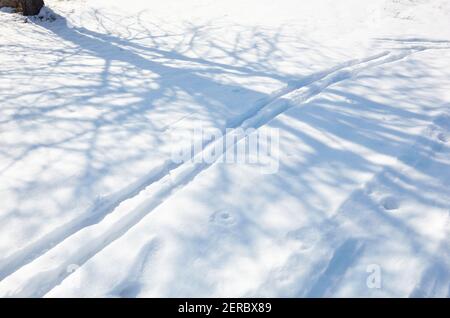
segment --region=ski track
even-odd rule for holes
[[[32,245],[2,262],[0,273],[0,294],[9,297],[41,297],[58,285],[73,272],[66,269],[73,264],[81,266],[99,252],[123,235],[177,190],[190,182],[198,175],[212,165],[226,152],[215,154],[211,163],[197,162],[195,158],[214,151],[214,144],[232,136],[234,145],[247,136],[239,133],[250,128],[257,129],[288,109],[306,102],[318,95],[325,89],[332,85],[354,77],[362,71],[385,64],[399,61],[415,53],[434,48],[417,47],[393,53],[388,51],[363,59],[350,61],[339,65],[327,71],[320,72],[307,77],[307,83],[302,86],[290,86],[271,96],[261,105],[257,106],[244,117],[235,121],[234,130],[208,145],[202,152],[194,155],[193,160],[178,164],[166,163],[139,182],[124,189],[119,194],[100,201],[92,209],[93,215],[63,226]],[[14,290],[8,290],[4,284],[13,281]],[[48,264],[55,264],[50,270]]]
[[[159,181],[173,170],[181,166],[183,163],[176,163],[170,160],[166,160],[163,164],[153,169],[147,175],[117,192],[106,197],[99,198],[82,216],[62,225],[33,243],[0,261],[0,282],[5,278],[27,264],[39,257],[47,251],[82,229],[100,222],[118,206],[123,202],[136,196],[144,189],[154,183]],[[329,69],[312,74],[298,81],[290,83],[288,86],[275,92],[266,98],[257,101],[251,109],[242,115],[238,116],[227,123],[227,128],[236,128],[242,125],[245,120],[256,115],[262,109],[279,98],[292,92],[297,89],[322,79],[332,73],[348,67],[354,66],[388,54],[386,51],[368,58],[362,59],[354,59],[337,65]],[[203,144],[204,147],[209,144]]]

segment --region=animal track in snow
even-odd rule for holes
[[[398,201],[397,198],[396,198],[392,196],[387,196],[381,200],[381,203],[384,209],[390,211],[399,209],[400,206]]]
[[[220,210],[213,213],[210,218],[210,221],[215,224],[223,226],[231,226],[235,224],[236,223],[236,219],[229,211],[225,210]]]
[[[444,133],[439,133],[437,137],[439,141],[446,143],[448,140],[448,136]]]

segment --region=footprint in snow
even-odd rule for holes
[[[390,211],[399,209],[400,205],[399,206],[399,202],[395,197],[391,196],[387,196],[381,200],[381,204],[385,210],[386,210]]]
[[[449,140],[448,139],[447,135],[443,133],[439,133],[437,137],[439,140],[440,141],[445,143]]]
[[[225,210],[220,210],[215,212],[211,215],[210,220],[213,223],[217,225],[224,226],[231,226],[235,224],[236,223],[236,219],[229,211]]]

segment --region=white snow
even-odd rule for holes
[[[0,13],[0,268],[0,297],[239,297],[246,296],[295,297],[450,297],[450,3],[445,0],[307,0],[303,1],[129,0],[125,6],[109,0],[46,0],[47,7],[36,17],[26,18],[3,9]],[[232,148],[213,153],[212,161],[174,162],[172,152],[191,146],[191,129],[215,129],[226,134],[195,155],[201,159],[226,138],[233,138],[232,146],[242,147],[253,134],[279,133],[276,171],[263,173],[259,165],[222,162]]]

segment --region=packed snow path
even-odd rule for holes
[[[25,27],[57,47],[35,44],[40,61],[54,72],[42,74],[38,64],[26,73],[6,66],[0,78],[0,85],[17,87],[37,75],[49,77],[49,82],[1,93],[6,107],[1,121],[4,134],[2,179],[13,180],[6,183],[5,224],[26,225],[37,221],[17,220],[11,193],[19,184],[44,186],[53,175],[38,177],[28,169],[20,181],[17,168],[40,159],[38,151],[54,148],[71,163],[60,166],[52,162],[48,171],[69,170],[80,163],[66,154],[80,150],[88,137],[85,173],[71,176],[66,188],[74,199],[68,200],[60,185],[50,192],[58,207],[70,206],[67,212],[48,204],[40,206],[39,191],[28,200],[35,205],[30,211],[54,211],[52,224],[39,225],[41,231],[32,236],[23,229],[24,238],[11,234],[16,228],[5,231],[4,256],[0,261],[0,295],[5,296],[283,296],[449,296],[449,182],[450,90],[449,41],[414,37],[385,36],[378,28],[363,30],[374,34],[346,34],[336,48],[322,46],[321,50],[335,54],[333,63],[325,53],[319,63],[315,52],[305,56],[312,69],[285,55],[287,66],[275,66],[280,56],[258,54],[258,43],[236,42],[231,55],[220,57],[200,46],[204,58],[193,57],[193,50],[183,54],[184,46],[211,41],[206,30],[171,49],[163,49],[172,43],[139,43],[142,31],[149,32],[139,14],[126,16],[110,30],[104,21],[113,15],[107,6],[75,13],[81,3],[54,3],[60,14],[48,12],[56,21],[34,21]],[[239,129],[280,130],[279,172],[262,176],[256,166],[228,165],[216,162],[224,153],[215,154],[213,162],[172,162],[169,152],[185,142],[167,137],[177,127],[192,128],[198,125],[215,127],[240,144],[246,137]],[[41,123],[53,125],[57,132],[65,134],[62,141],[53,141],[54,133],[39,135],[52,141],[24,139],[17,149],[7,148],[24,128],[34,133]],[[284,30],[273,38],[265,38],[269,25],[252,34],[267,44],[280,36],[288,54],[302,51]],[[351,59],[339,53],[339,44],[357,43],[362,58]],[[382,285],[372,289],[367,283],[368,268],[381,268]],[[6,60],[14,53],[26,54],[7,37],[0,56]],[[7,35],[17,35],[20,21],[14,16],[1,15],[9,24]],[[117,129],[130,143],[123,150],[113,143]],[[98,86],[89,82],[99,69],[97,59],[105,61]],[[71,15],[90,18],[80,26],[67,20]],[[220,140],[207,145],[199,156],[212,151]],[[239,25],[236,35],[240,37],[249,27]],[[228,52],[225,44],[214,43],[219,51]],[[227,28],[232,21],[224,20],[216,28]],[[110,146],[113,154],[98,158]],[[26,186],[18,195],[26,202]],[[114,161],[126,154],[123,165]],[[364,35],[374,39],[362,45]],[[24,65],[33,58],[25,54]],[[210,10],[208,1],[198,1]],[[112,167],[96,170],[105,163]],[[90,23],[102,31],[89,29]],[[64,83],[73,76],[73,84]]]

